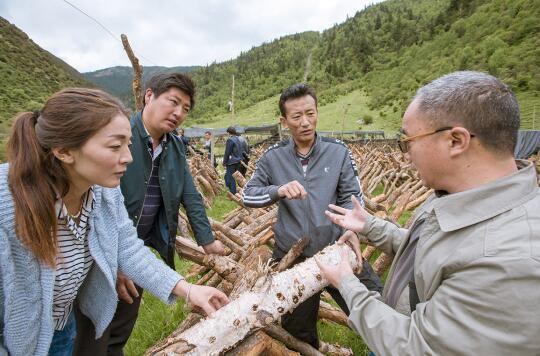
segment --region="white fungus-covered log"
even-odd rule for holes
[[[237,298],[215,313],[213,318],[207,318],[175,337],[175,343],[160,351],[155,355],[176,355],[180,354],[195,355],[217,355],[231,348],[246,337],[255,329],[261,328],[272,323],[304,301],[328,285],[328,281],[323,278],[314,258],[310,258],[281,273],[263,275],[252,289],[243,293]],[[341,259],[340,249],[346,249],[351,265],[356,268],[358,263],[352,250],[347,245],[330,245],[316,255],[320,260],[327,263],[337,265]]]

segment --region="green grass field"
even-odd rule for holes
[[[392,136],[401,128],[402,109],[397,109],[396,105],[388,107],[383,110],[369,110],[368,105],[369,97],[363,90],[357,89],[345,95],[341,96],[334,102],[319,107],[319,117],[317,129],[321,131],[382,130],[388,135]],[[239,112],[234,115],[230,114],[221,115],[213,118],[212,122],[201,126],[210,128],[222,128],[237,124],[243,126],[258,126],[278,123],[279,119],[278,103],[279,95],[260,102],[253,106]],[[521,126],[522,130],[540,129],[540,92],[529,92],[525,93],[518,93],[517,96],[521,111]],[[361,125],[357,123],[358,119],[365,117],[367,114],[373,118],[373,123],[369,125]]]
[[[389,133],[394,133],[399,129],[400,125],[401,113],[393,113],[391,109],[374,111],[367,108],[367,104],[369,97],[361,90],[355,90],[347,94],[338,98],[335,102],[319,107],[319,118],[317,128],[322,131],[360,130],[383,130]],[[222,128],[237,124],[243,126],[257,126],[274,124],[279,122],[279,116],[278,105],[279,95],[260,102],[249,108],[240,111],[234,115],[230,114],[221,115],[214,118],[211,123],[204,124],[203,127],[214,128]],[[357,122],[358,118],[362,118],[366,115],[373,116],[373,124],[360,126]]]

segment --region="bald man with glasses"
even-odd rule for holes
[[[514,159],[513,154],[520,122],[519,106],[510,88],[495,77],[479,72],[457,72],[442,77],[421,88],[405,112],[399,145],[405,156],[416,168],[424,184],[436,192],[415,211],[410,229],[404,229],[370,215],[356,201],[353,210],[331,205],[327,215],[334,223],[363,235],[383,252],[396,255],[381,296],[367,290],[354,276],[346,255],[337,266],[321,265],[322,274],[339,290],[351,312],[349,318],[354,329],[377,355],[540,355],[540,308],[540,194],[535,166],[532,162]],[[347,234],[349,243],[358,244],[358,239]],[[401,310],[401,306],[408,306],[410,310]]]

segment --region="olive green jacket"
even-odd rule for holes
[[[381,301],[378,294],[369,291],[353,276],[346,276],[342,281],[339,289],[351,311],[349,319],[352,326],[378,356],[387,355],[540,355],[540,237],[540,194],[534,165],[526,161],[518,161],[519,170],[509,176],[463,192],[428,199],[420,209],[426,218],[418,242],[414,267],[414,277],[420,302],[409,317],[394,310]],[[394,263],[399,259],[408,239],[408,231],[380,219],[372,217],[367,220],[363,234],[385,252],[396,253]]]
[[[162,142],[163,148],[161,155],[159,169],[159,180],[163,201],[163,205],[154,226],[153,232],[145,244],[156,249],[169,266],[174,267],[174,251],[175,241],[178,225],[178,214],[181,203],[184,207],[198,244],[207,245],[215,240],[205,211],[203,200],[193,182],[186,158],[184,145],[177,136],[169,133],[166,141]],[[130,149],[134,160],[128,167],[126,172],[121,180],[121,189],[125,199],[125,203],[129,216],[136,227],[140,218],[152,167],[152,158],[148,150],[149,135],[143,125],[141,112],[137,112],[131,119],[132,135],[132,143]]]

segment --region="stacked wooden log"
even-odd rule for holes
[[[191,313],[173,334],[160,344],[149,350],[148,354],[168,355],[183,354],[208,354],[253,355],[263,353],[273,355],[296,354],[293,350],[305,355],[338,354],[343,355],[352,354],[351,350],[335,345],[322,344],[319,350],[294,338],[278,325],[279,316],[292,309],[309,295],[317,292],[325,286],[312,259],[307,265],[299,264],[289,268],[302,252],[305,242],[301,239],[277,265],[269,265],[272,247],[274,243],[272,227],[276,220],[277,206],[251,210],[241,204],[241,191],[247,180],[237,172],[234,176],[240,189],[236,195],[229,194],[229,198],[239,205],[224,217],[222,221],[210,220],[215,235],[227,248],[227,256],[206,255],[189,237],[191,229],[186,219],[184,228],[177,240],[177,251],[181,256],[195,262],[188,276],[202,276],[196,283],[217,287],[230,296],[231,304],[218,312],[217,319],[204,319],[196,313]],[[364,192],[365,207],[371,213],[388,220],[397,221],[405,211],[412,210],[432,192],[424,187],[412,167],[406,163],[401,154],[389,146],[367,146],[353,145],[351,149],[356,160]],[[319,319],[346,326],[347,317],[341,310],[323,301],[319,310]],[[393,257],[382,254],[372,263],[375,270],[380,276],[389,267]],[[248,169],[248,174],[254,170],[257,158],[265,151],[260,147],[252,156]],[[368,245],[363,251],[364,258],[369,259],[376,249]],[[192,165],[192,172],[200,172],[200,166],[195,165],[196,161]],[[330,299],[323,294],[323,299]],[[331,252],[323,252],[323,256]]]
[[[188,160],[189,168],[195,184],[198,190],[201,194],[206,207],[209,208],[213,203],[215,196],[219,194],[219,193],[224,186],[223,182],[218,172],[210,160],[207,156],[196,153],[192,148],[188,146],[191,154]]]
[[[195,313],[190,314],[173,334],[168,337],[165,341],[149,350],[147,354],[171,355],[178,354],[217,354],[225,352],[232,355],[255,355],[259,352],[271,355],[296,354],[295,350],[305,355],[352,355],[352,350],[322,342],[321,349],[324,353],[295,338],[278,325],[279,317],[310,296],[322,289],[327,284],[322,279],[312,259],[307,268],[302,264],[296,265],[294,270],[288,269],[302,252],[308,240],[300,240],[278,264],[269,265],[273,235],[272,227],[278,214],[276,205],[260,209],[250,209],[243,206],[238,193],[237,197],[231,194],[230,198],[238,203],[238,207],[225,216],[222,221],[210,220],[215,235],[227,248],[227,256],[207,255],[189,238],[178,236],[176,242],[176,249],[180,256],[195,262],[188,276],[203,275],[196,283],[216,287],[225,292],[233,302],[227,308],[234,311],[227,312],[227,317],[218,317],[228,319],[231,313],[239,320],[232,320],[233,333],[225,335],[218,335],[203,345],[197,340],[201,340],[199,333],[207,335],[209,330],[217,330],[209,318],[201,322],[201,317]],[[340,310],[327,303],[321,303],[320,318],[346,326],[346,315]],[[234,175],[241,192],[245,179],[238,173]],[[252,314],[242,308],[247,305],[251,302]],[[274,299],[268,299],[269,290],[273,290]],[[252,320],[244,317],[247,313],[253,316]],[[219,323],[226,322],[219,318]],[[244,330],[242,335],[238,329]],[[192,230],[187,226],[186,231]]]

